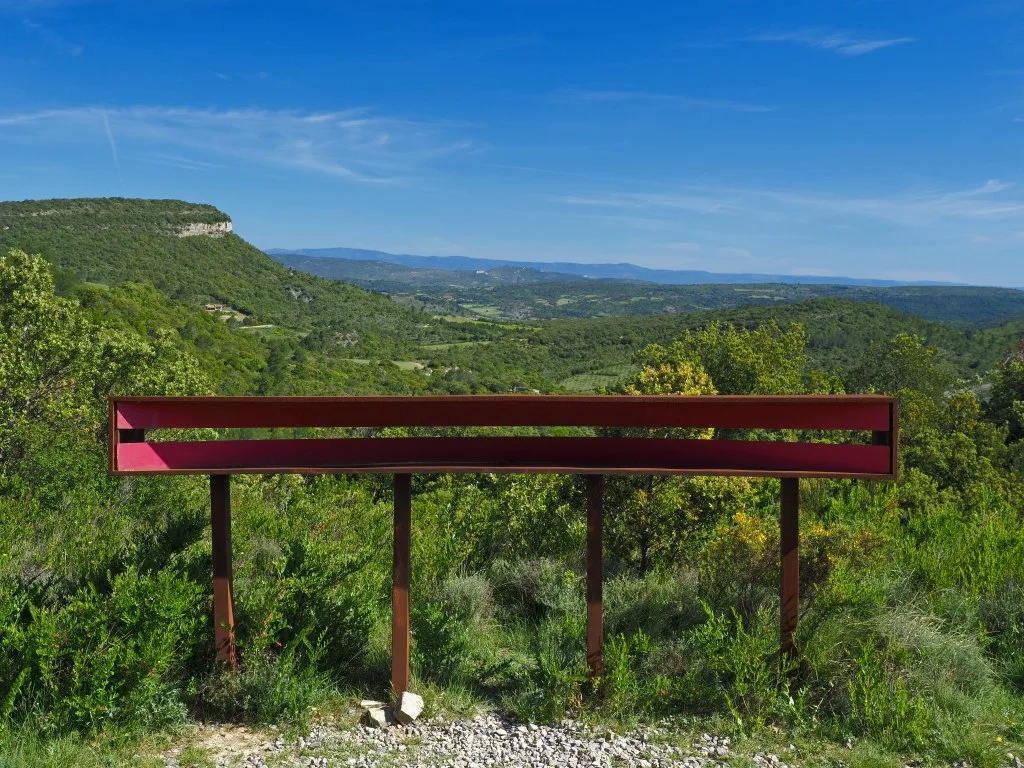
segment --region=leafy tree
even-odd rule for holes
[[[636,567],[641,573],[676,562],[694,537],[710,529],[710,525],[729,509],[734,509],[750,485],[730,478],[639,477],[612,477],[608,479],[605,527],[610,555],[621,563]],[[716,394],[715,384],[700,363],[683,357],[683,345],[674,345],[667,351],[659,347],[647,347],[638,358],[647,363],[622,389],[627,394],[690,395]],[[710,439],[714,429],[672,429],[660,431],[659,435],[685,439]],[[701,331],[689,339],[696,348],[704,342]]]
[[[1015,358],[995,370],[988,410],[990,416],[1008,427],[1010,440],[1018,441],[1024,438],[1024,361]]]
[[[192,359],[181,354],[171,341],[169,331],[157,331],[150,339],[93,324],[74,301],[55,296],[48,265],[42,258],[11,250],[0,254],[0,468],[20,454],[28,434],[40,429],[76,429],[100,436],[106,430],[105,401],[108,394],[189,394],[209,391],[210,386]]]
[[[861,361],[850,373],[848,379],[850,391],[859,392],[875,392],[892,396],[900,396],[907,392],[916,392],[935,400],[940,399],[953,383],[953,378],[947,367],[943,365],[937,349],[927,344],[924,338],[916,334],[901,332],[889,340],[871,344],[863,355]]]
[[[927,421],[920,422],[921,410],[917,411],[918,420],[913,429],[905,434],[902,443],[904,463],[925,473],[942,487],[953,491],[965,498],[971,508],[975,507],[983,494],[1008,489],[1002,470],[1006,462],[1006,428],[983,419],[981,403],[973,392],[960,392],[952,395],[933,408]]]
[[[680,340],[673,342],[668,349],[655,345],[647,346],[636,359],[644,369],[660,369],[664,366],[674,367],[684,363],[696,365],[709,376],[717,392],[723,394],[772,394],[795,393],[803,390],[803,377],[807,363],[805,334],[801,325],[795,324],[784,332],[774,321],[751,330],[739,329],[730,324],[713,323],[698,331],[687,331]]]
[[[642,368],[632,381],[623,387],[623,393],[638,395],[667,394],[716,394],[717,392],[710,377],[702,367],[688,361],[675,360],[662,362]],[[650,356],[655,359],[657,353]]]
[[[52,279],[47,265],[42,259],[30,257],[21,251],[12,250],[0,255],[0,463],[10,457],[15,434],[27,423],[47,418],[64,419],[80,416],[87,406],[78,385],[88,366],[88,340],[84,332],[86,325],[71,301],[54,297]]]

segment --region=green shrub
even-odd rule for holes
[[[658,701],[657,694],[652,691],[652,683],[656,690],[660,680],[649,674],[646,663],[651,652],[651,638],[639,629],[631,636],[616,634],[609,637],[603,648],[603,677],[599,682],[604,699],[604,705],[619,718],[623,718],[634,712],[652,708],[651,704]]]
[[[522,719],[535,719],[544,722],[557,722],[570,712],[578,710],[582,706],[584,693],[588,682],[588,672],[584,652],[585,618],[578,612],[565,612],[544,618],[539,628],[532,666],[522,680],[516,681],[516,692],[506,703],[513,713]]]
[[[689,705],[705,708],[723,700],[740,726],[760,726],[773,717],[785,715],[789,710],[789,671],[780,654],[777,610],[760,609],[748,627],[735,609],[730,616],[716,615],[706,603],[706,621],[689,632],[686,637],[685,646],[691,665],[685,674],[682,693],[690,698]]]
[[[877,643],[862,643],[860,653],[856,659],[856,672],[848,683],[849,711],[844,724],[858,734],[868,735],[896,748],[915,748],[925,744],[931,728],[931,711],[921,695],[911,693],[905,680],[888,667],[901,665],[887,650],[880,650]],[[899,649],[893,649],[894,654],[899,654]]]
[[[449,610],[466,622],[478,625],[489,617],[493,608],[493,597],[490,583],[483,573],[468,575],[455,575],[446,579],[440,590],[440,600]]]
[[[1008,580],[1003,586],[980,598],[978,606],[979,619],[989,639],[989,652],[1006,680],[1019,692],[1024,691],[1024,586],[1020,581]]]
[[[493,563],[489,571],[490,582],[493,586],[495,598],[501,606],[527,619],[538,620],[553,611],[582,610],[582,578],[558,561],[550,558],[538,558],[513,562],[498,560]]]
[[[841,732],[857,732],[897,749],[918,748],[992,719],[991,703],[998,689],[996,673],[986,651],[986,640],[977,630],[977,600],[952,594],[944,599],[942,592],[920,594],[909,577],[877,573],[859,578],[847,573],[837,574],[827,589],[818,595],[800,631],[806,666],[804,681],[822,719],[833,718]],[[946,615],[938,615],[934,609],[939,607]]]
[[[75,593],[65,605],[46,607],[8,596],[3,602],[3,657],[0,661],[0,687],[6,694],[0,705],[8,719],[32,718],[43,730],[57,732],[72,729],[97,731],[113,727],[157,725],[181,719],[185,713],[175,685],[184,677],[183,661],[189,658],[205,622],[200,587],[167,570],[151,576],[131,569],[112,579],[109,593],[101,593],[93,584]]]
[[[361,559],[339,551],[339,547],[304,542],[298,548],[302,555],[292,554],[291,563],[297,574],[290,580],[284,616],[290,628],[289,637],[321,637],[319,658],[323,668],[337,673],[353,669],[366,651],[379,600],[373,581],[361,569]]]
[[[411,619],[412,623],[412,662],[418,674],[428,679],[443,680],[453,678],[467,661],[470,647],[468,626],[465,618],[450,610],[441,602],[420,600],[413,603]]]
[[[654,572],[640,579],[630,574],[620,574],[607,581],[604,587],[604,628],[609,635],[630,635],[640,630],[655,642],[668,641],[678,637],[684,631],[702,622],[706,617],[700,600],[695,576],[690,571],[677,570],[669,572]]]
[[[261,723],[287,722],[301,725],[305,724],[311,707],[334,691],[328,678],[317,669],[324,655],[321,643],[311,641],[303,632],[278,652],[256,652],[243,656],[238,670],[216,668],[207,677],[192,680],[187,691],[193,707],[204,718]]]

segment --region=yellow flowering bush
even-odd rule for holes
[[[712,581],[737,579],[745,583],[768,583],[779,568],[779,518],[752,514],[745,509],[740,509],[728,520],[716,526],[702,553],[702,569]],[[863,561],[873,555],[879,543],[878,537],[865,526],[854,530],[838,524],[828,524],[806,517],[801,523],[800,536],[801,585],[807,587],[823,583],[836,566]]]

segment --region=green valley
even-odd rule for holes
[[[993,287],[902,285],[888,287],[815,283],[712,283],[674,285],[612,278],[589,279],[582,276],[511,266],[477,270],[415,268],[390,262],[273,252],[272,256],[282,264],[317,275],[341,280],[392,296],[398,302],[411,306],[487,319],[526,320],[654,315],[729,309],[749,305],[774,306],[820,297],[881,304],[934,321],[954,324],[964,328],[981,328],[1024,317],[1024,290]]]

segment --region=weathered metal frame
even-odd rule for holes
[[[497,472],[587,475],[587,659],[592,675],[602,674],[602,590],[603,474],[770,476],[780,478],[780,634],[783,651],[791,654],[799,607],[799,478],[895,479],[898,469],[898,411],[895,399],[876,396],[644,396],[472,395],[434,397],[112,397],[109,402],[110,472],[115,475],[200,474],[210,475],[213,552],[215,646],[218,659],[229,666],[236,665],[231,561],[230,474],[394,473],[394,520],[392,614],[392,685],[396,694],[408,688],[410,645],[409,600],[411,531],[411,472]],[[217,428],[520,427],[695,428],[870,432],[871,444],[621,437],[500,437],[332,438],[146,442],[146,433],[158,429]]]

